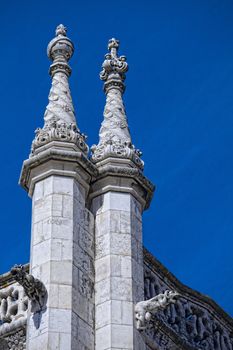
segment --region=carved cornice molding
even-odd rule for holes
[[[54,175],[73,177],[77,179],[88,191],[91,179],[98,175],[98,171],[93,163],[80,151],[73,149],[72,143],[52,141],[52,142],[41,147],[42,149],[39,153],[24,161],[21,172],[19,182],[22,187],[32,196],[34,189],[35,183],[49,176]]]
[[[114,191],[121,191],[121,187],[123,192],[129,192],[133,194],[141,203],[144,209],[148,208],[152,199],[155,190],[155,186],[145,177],[140,169],[128,165],[128,160],[124,159],[124,162],[120,165],[118,164],[114,165],[115,158],[110,158],[107,160],[99,163],[97,168],[98,172],[97,176],[93,179],[91,188],[90,199],[100,194],[109,190]],[[119,177],[119,184],[117,184],[117,180]],[[108,163],[112,161],[111,165]]]

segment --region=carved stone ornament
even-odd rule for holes
[[[122,99],[122,95],[125,89],[124,81],[125,79],[125,73],[128,69],[128,65],[125,56],[118,57],[117,53],[119,46],[119,41],[115,39],[109,40],[108,48],[110,52],[106,54],[100,75],[101,80],[104,80],[104,90],[106,94],[106,103],[104,111],[104,117],[99,134],[99,141],[98,145],[93,145],[91,149],[92,155],[91,160],[96,163],[109,157],[131,159],[138,168],[143,169],[144,163],[140,158],[142,154],[132,143],[125,110],[124,104]]]
[[[79,131],[76,121],[75,113],[69,86],[68,78],[71,73],[71,69],[68,63],[69,59],[73,56],[74,48],[72,41],[66,36],[66,29],[63,25],[59,25],[56,30],[56,37],[49,42],[47,52],[48,56],[53,62],[50,67],[50,74],[52,78],[52,84],[49,95],[49,101],[44,116],[44,124],[43,128],[39,128],[35,131],[36,135],[32,145],[30,157],[34,155],[36,149],[52,141],[63,141],[76,144],[80,150],[86,154],[88,153],[88,147],[85,143],[86,136]]]
[[[24,328],[20,330],[1,339],[0,342],[0,350],[5,350],[9,349],[14,350],[25,350],[26,348],[26,329]]]
[[[24,289],[25,293],[31,301],[31,311],[33,312],[37,312],[41,310],[45,304],[45,301],[47,294],[46,288],[42,282],[26,272],[24,266],[22,265],[15,265],[11,270],[11,274],[13,275],[15,279]]]
[[[36,149],[52,141],[63,141],[75,144],[78,148],[86,154],[88,153],[88,147],[85,142],[86,138],[86,135],[80,133],[75,123],[67,124],[58,122],[54,120],[49,122],[42,128],[37,128],[35,132],[36,136],[32,144],[30,157],[34,155]]]
[[[152,314],[157,312],[158,310],[165,309],[168,305],[172,303],[176,303],[176,298],[180,295],[176,292],[167,290],[163,293],[159,294],[152,298],[151,299],[139,302],[135,305],[135,310],[136,326],[138,330],[142,330],[146,329],[146,323],[151,320]]]
[[[144,293],[146,299],[150,299],[169,288],[179,292],[180,296],[175,304],[171,303],[166,308],[159,311],[152,318],[143,334],[150,349],[158,349],[158,343],[162,350],[172,349],[176,345],[175,349],[182,350],[233,350],[233,320],[216,304],[210,298],[199,293],[183,285],[160,263],[147,251],[144,248]],[[162,333],[168,341],[168,345],[164,347],[159,343]]]

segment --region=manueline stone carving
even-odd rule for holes
[[[25,350],[26,348],[26,329],[24,328],[10,335],[5,338],[7,345],[8,346],[4,349],[19,350]],[[1,350],[1,347],[0,349]]]
[[[151,259],[150,254],[146,253],[144,257],[144,272],[145,299],[151,299],[159,293],[163,293],[167,288],[175,288],[181,295],[175,304],[172,303],[164,309],[158,311],[155,315],[154,319],[149,320],[150,324],[145,331],[148,339],[155,343],[159,343],[161,332],[167,337],[170,345],[163,348],[171,350],[175,344],[180,344],[178,348],[184,350],[188,349],[205,350],[233,350],[233,323],[221,309],[216,310],[217,306],[211,306],[211,301],[205,301],[206,298],[184,286],[179,282],[159,263],[155,259]],[[148,349],[154,349],[151,345]]]
[[[44,116],[44,124],[43,128],[39,128],[35,130],[36,135],[31,148],[31,156],[35,155],[35,150],[43,145],[52,141],[63,141],[73,143],[82,151],[86,154],[88,153],[88,147],[85,142],[86,138],[85,134],[81,134],[76,122],[75,113],[71,96],[68,79],[71,73],[71,69],[68,63],[69,59],[73,56],[74,48],[72,41],[66,36],[66,29],[63,25],[59,25],[56,30],[56,37],[49,42],[47,52],[48,56],[53,62],[50,67],[50,74],[52,78],[52,86],[49,95],[49,101]]]
[[[126,73],[128,69],[128,65],[125,56],[118,56],[117,54],[119,46],[119,41],[113,38],[109,40],[108,46],[109,52],[105,55],[105,59],[102,66],[102,70],[99,77],[104,81],[104,90],[106,94],[106,103],[104,111],[104,117],[99,134],[99,141],[98,145],[93,145],[91,149],[92,151],[92,161],[96,163],[102,160],[110,157],[131,159],[138,168],[143,169],[144,163],[140,158],[141,154],[140,150],[136,149],[132,142],[126,116],[125,109],[122,98],[125,88],[124,82]]]
[[[4,336],[3,335],[11,333],[20,328],[25,326],[27,317],[28,305],[28,299],[23,288],[17,284],[12,284],[0,290],[0,337]]]
[[[24,266],[22,265],[15,265],[11,270],[11,274],[13,275],[15,279],[24,289],[25,293],[31,301],[31,310],[32,312],[36,312],[40,311],[43,307],[45,303],[45,300],[47,293],[46,289],[43,283],[39,280],[26,272]]]
[[[138,330],[142,330],[146,329],[146,322],[150,321],[153,313],[154,314],[159,310],[166,308],[169,304],[174,303],[172,304],[176,303],[176,298],[180,295],[176,292],[167,290],[163,293],[159,294],[148,300],[143,301],[139,302],[135,305],[135,310],[136,326]]]

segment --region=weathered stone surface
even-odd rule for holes
[[[142,247],[141,234],[137,234],[137,238],[132,232],[132,228],[138,225],[137,231],[141,230],[141,220],[136,217],[134,212],[135,208],[132,204],[135,200],[129,193],[113,192],[110,191],[99,198],[95,198],[93,202],[93,210],[96,214],[95,227],[95,243],[96,247],[95,264],[95,286],[96,350],[113,349],[117,348],[126,350],[139,348],[134,336],[137,331],[134,324],[134,303],[143,298],[143,273],[138,273],[141,262],[137,260],[140,254],[138,252]],[[135,293],[135,290],[140,291],[142,293]]]

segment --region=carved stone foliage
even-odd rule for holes
[[[13,331],[16,329],[25,325],[26,321],[28,306],[28,298],[25,293],[22,287],[17,284],[14,284],[0,290],[0,336]]]
[[[176,343],[182,340],[182,344],[178,349],[219,350],[233,350],[233,324],[224,312],[216,309],[212,306],[212,302],[206,298],[184,286],[179,282],[160,265],[153,266],[152,260],[149,261],[144,258],[145,276],[145,299],[149,299],[158,294],[163,292],[167,289],[176,289],[182,295],[175,304],[171,304],[165,309],[158,312],[148,332],[148,337],[156,341],[158,332],[155,327],[164,328],[163,334],[169,334],[169,337]]]
[[[49,122],[42,128],[37,128],[35,132],[36,135],[33,141],[31,149],[31,158],[35,154],[35,150],[40,147],[52,141],[63,141],[75,144],[78,148],[86,154],[88,153],[88,147],[85,142],[86,138],[85,134],[81,134],[77,128],[76,124],[71,124],[61,123],[54,120]]]
[[[41,310],[44,305],[46,296],[47,294],[46,289],[42,282],[26,272],[24,266],[20,265],[15,265],[11,270],[11,274],[13,275],[15,279],[24,289],[25,293],[31,301],[31,311],[34,312]]]

